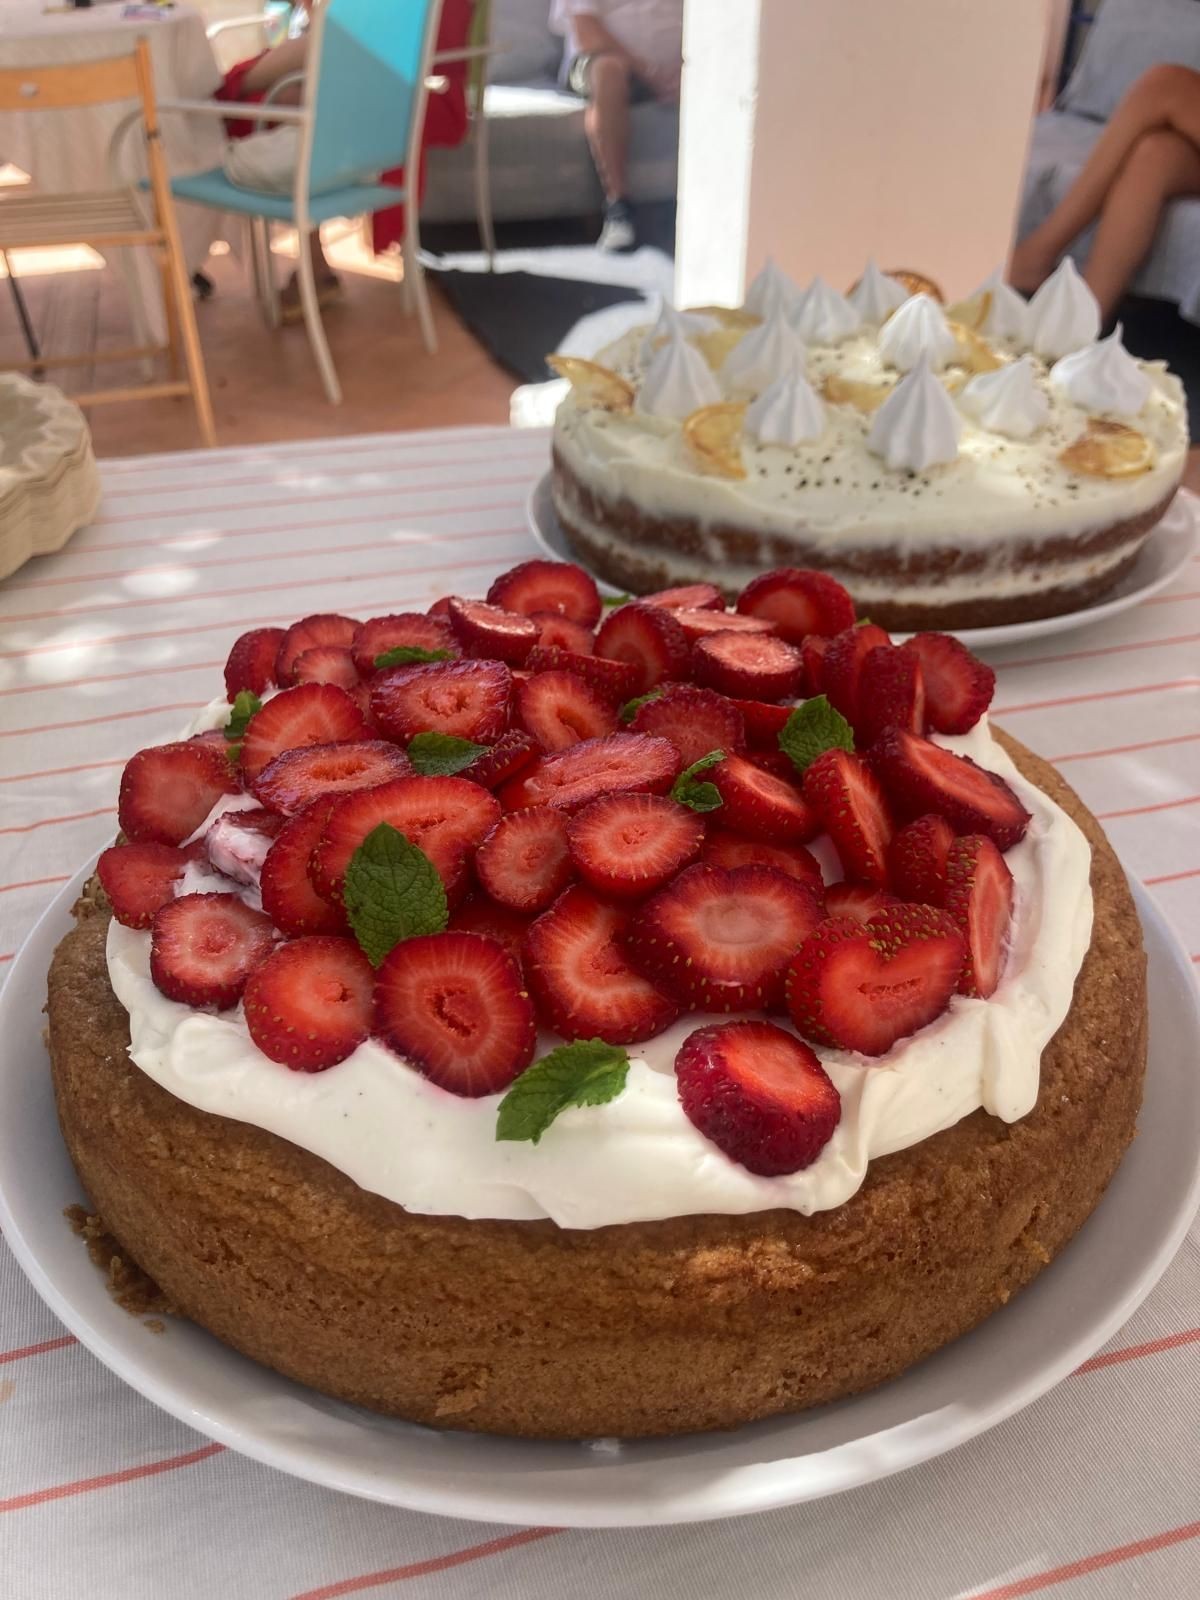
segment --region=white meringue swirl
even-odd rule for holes
[[[910,297],[910,291],[899,280],[882,272],[873,258],[869,258],[859,281],[847,296],[864,323],[879,326]]]
[[[1112,334],[1106,339],[1060,358],[1051,369],[1050,382],[1072,402],[1087,411],[1125,417],[1135,416],[1143,409],[1150,395],[1152,386],[1149,378],[1138,363],[1126,350],[1122,341],[1123,326],[1118,323]]]
[[[776,308],[768,318],[741,338],[727,356],[720,369],[720,379],[729,392],[757,394],[798,364],[803,369],[807,353],[804,343],[791,325],[782,309]]]
[[[867,437],[868,448],[883,459],[889,468],[917,471],[956,460],[963,426],[962,419],[942,384],[933,373],[928,357],[921,354],[911,372],[899,382],[877,412]]]
[[[718,402],[722,397],[720,386],[700,351],[677,332],[653,354],[643,375],[636,403],[637,410],[649,415],[680,421],[696,409]]]
[[[826,421],[824,405],[808,381],[802,361],[798,361],[786,372],[777,377],[747,409],[744,424],[745,432],[762,445],[773,445],[791,448],[818,439],[824,432]]]
[[[989,308],[977,331],[985,336],[1011,343],[1021,350],[1027,349],[1030,342],[1030,303],[1019,293],[1004,281],[1001,270],[997,267],[979,286],[968,299],[973,300],[984,294],[991,295]]]
[[[1097,339],[1101,324],[1099,305],[1093,292],[1080,276],[1072,259],[1065,255],[1058,267],[1042,284],[1029,302],[1030,343],[1034,353],[1051,362],[1093,343]]]
[[[815,344],[835,345],[858,331],[862,324],[861,315],[846,297],[834,289],[818,274],[789,313],[791,322],[802,339]]]
[[[932,371],[939,371],[953,359],[957,351],[957,344],[941,306],[929,294],[921,293],[908,298],[883,326],[879,338],[880,354],[884,362],[902,372],[912,371],[923,358]]]
[[[658,347],[665,341],[677,336],[684,337],[701,332],[712,325],[709,319],[694,312],[681,312],[664,299],[661,305],[657,319],[647,332],[642,344],[640,354],[643,362],[648,362]]]
[[[1050,400],[1036,382],[1036,371],[1032,357],[1028,354],[994,371],[980,374],[970,380],[960,396],[960,408],[990,431],[1017,439],[1028,439],[1048,422],[1050,411]]]
[[[768,257],[763,266],[753,279],[746,291],[743,309],[765,320],[780,311],[790,312],[799,300],[801,291],[795,282]]]

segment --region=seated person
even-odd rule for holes
[[[634,221],[627,194],[627,168],[630,102],[652,97],[666,103],[677,102],[680,88],[683,0],[555,0],[550,20],[555,30],[565,35],[564,81],[570,90],[588,100],[584,124],[606,201],[604,225],[597,244],[604,250],[629,250],[637,244]]]

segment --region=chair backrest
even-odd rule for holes
[[[142,99],[142,88],[138,73],[138,55],[130,55],[70,65],[9,68],[0,70],[0,112],[38,111],[79,108]]]

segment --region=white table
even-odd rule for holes
[[[1200,1484],[1195,1463],[1200,1389],[1200,1231],[1195,1230],[1155,1291],[1106,1351],[1033,1406],[947,1457],[838,1498],[735,1522],[626,1533],[507,1529],[396,1511],[294,1481],[196,1435],[126,1387],[62,1331],[0,1243],[0,1596],[8,1600],[318,1600],[359,1593],[385,1600],[1008,1600],[1047,1592],[1056,1600],[1193,1600],[1200,1591]],[[524,525],[523,500],[549,455],[545,432],[462,429],[102,463],[106,495],[98,522],[57,555],[34,560],[0,588],[0,964],[81,860],[112,836],[120,767],[136,749],[170,738],[214,692],[227,649],[239,631],[321,609],[363,615],[423,607],[446,591],[482,593],[496,572],[536,552]],[[996,654],[998,721],[1054,762],[1103,820],[1117,850],[1200,958],[1200,560],[1159,597],[1109,623]]]

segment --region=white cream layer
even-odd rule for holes
[[[624,1092],[609,1105],[562,1113],[537,1145],[494,1140],[498,1096],[469,1101],[440,1090],[378,1042],[365,1043],[345,1062],[319,1075],[297,1074],[267,1060],[249,1039],[241,1009],[218,1015],[191,1010],[162,996],[149,977],[149,935],[110,923],[107,960],[113,989],[129,1014],[132,1060],[168,1092],[204,1111],[260,1126],[327,1160],[358,1184],[417,1213],[515,1219],[551,1218],[564,1227],[587,1228],[691,1214],[735,1214],[785,1207],[808,1214],[842,1205],[860,1187],[870,1160],[916,1144],[981,1107],[1011,1123],[1029,1112],[1037,1099],[1041,1053],[1065,1018],[1091,934],[1090,848],[1075,823],[1018,773],[983,721],[964,738],[938,740],[1008,778],[1034,817],[1026,838],[1006,856],[1017,884],[1013,934],[1001,984],[991,1001],[956,998],[942,1017],[871,1065],[852,1053],[819,1052],[842,1097],[842,1122],[811,1167],[788,1177],[758,1178],[726,1157],[691,1125],[679,1106],[673,1072],[673,1058],[689,1031],[718,1019],[691,1016],[636,1050]],[[207,725],[224,719],[223,705]]]

